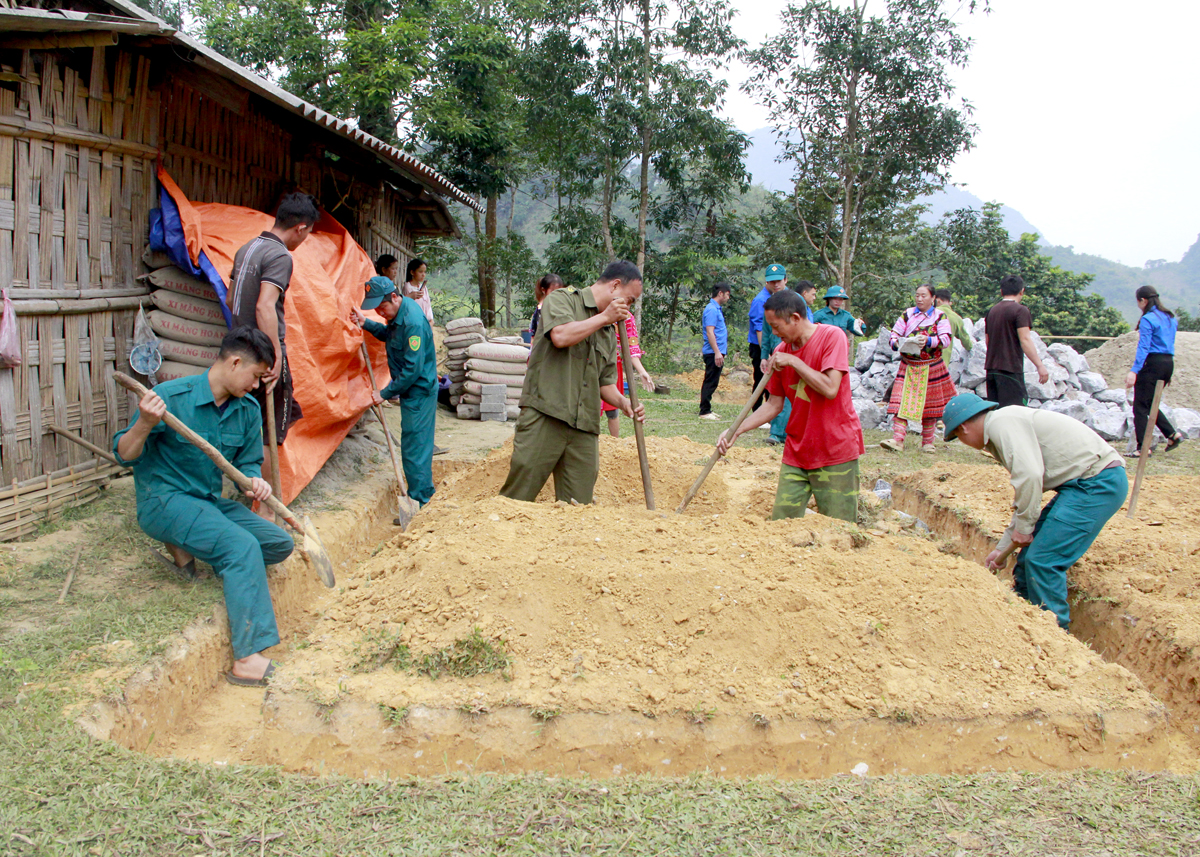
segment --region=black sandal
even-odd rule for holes
[[[1176,434],[1172,437],[1164,448],[1164,452],[1169,452],[1180,445],[1186,437],[1180,432],[1176,432]]]

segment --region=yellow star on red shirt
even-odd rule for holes
[[[792,388],[796,398],[800,399],[806,402],[812,401],[808,398],[806,385],[802,379],[798,378],[796,383]]]

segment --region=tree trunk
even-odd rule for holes
[[[492,193],[487,199],[485,217],[485,234],[486,254],[483,275],[481,302],[481,312],[485,326],[494,327],[496,322],[496,247],[498,195]]]
[[[611,222],[614,188],[613,166],[610,160],[606,170],[602,195],[602,210],[601,229],[606,257],[610,261],[615,259],[611,230]]]
[[[643,41],[642,74],[642,103],[640,112],[641,124],[641,149],[638,231],[639,247],[637,257],[637,266],[644,273],[649,192],[649,173],[652,132],[652,113],[650,108],[651,48],[650,0],[641,0],[642,31]]]
[[[485,239],[480,220],[480,213],[472,207],[471,211],[473,220],[476,251],[476,275],[479,300],[479,312],[481,319],[485,314],[486,297],[485,274],[485,260],[487,252],[485,244]]]

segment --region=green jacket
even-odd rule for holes
[[[263,457],[262,418],[259,403],[249,395],[240,398],[230,397],[223,410],[216,406],[209,382],[209,372],[167,381],[153,388],[164,401],[169,412],[215,447],[237,468],[249,477],[260,477]],[[137,502],[174,493],[182,493],[208,500],[219,500],[222,490],[222,474],[214,463],[189,441],[162,422],[151,429],[140,456],[130,462],[122,458],[117,449],[121,437],[137,422],[136,418],[129,426],[113,437],[112,449],[119,462],[133,469]]]
[[[975,342],[967,331],[963,318],[948,306],[938,307],[950,322],[952,335],[960,341],[967,352],[971,351]],[[948,367],[952,358],[952,347],[943,349],[943,358],[945,363]]]
[[[391,382],[379,393],[383,399],[404,398],[414,395],[428,395],[436,391],[438,383],[436,350],[431,328],[419,303],[410,298],[403,298],[397,316],[386,325],[367,319],[362,328],[385,343]]]
[[[601,401],[599,391],[601,387],[616,384],[616,333],[613,325],[606,325],[575,345],[565,348],[556,347],[550,337],[552,330],[560,324],[586,320],[600,313],[590,288],[565,287],[551,292],[543,303],[539,326],[533,342],[520,401],[520,407],[531,407],[548,416],[562,421],[578,430],[594,434],[600,434]]]
[[[853,329],[855,318],[853,314],[847,310],[843,309],[835,313],[832,308],[828,306],[813,313],[813,322],[819,324],[826,324],[841,328],[847,335],[848,339],[853,340],[855,334]]]

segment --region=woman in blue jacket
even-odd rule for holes
[[[1147,284],[1136,291],[1137,304],[1143,313],[1138,323],[1138,344],[1134,363],[1126,378],[1126,388],[1134,388],[1134,403],[1135,439],[1140,449],[1145,436],[1156,383],[1160,379],[1169,385],[1173,372],[1173,359],[1177,322],[1172,312],[1164,307],[1155,288]],[[1157,427],[1168,441],[1164,451],[1171,451],[1184,440],[1183,434],[1176,430],[1160,409],[1156,422]]]

